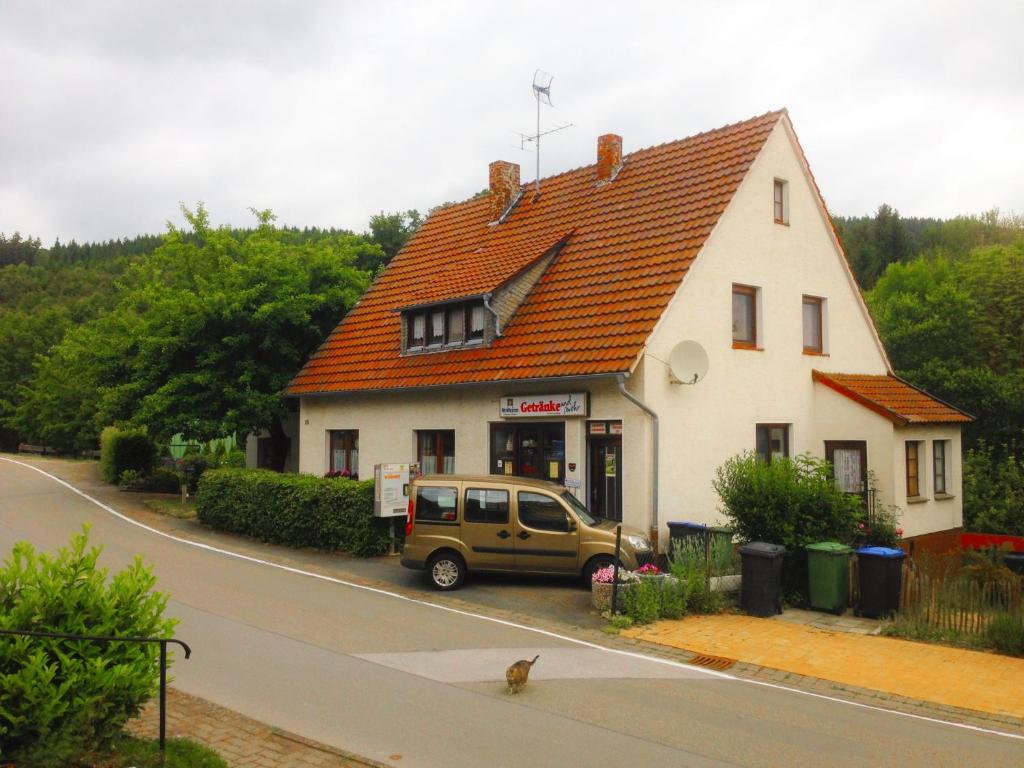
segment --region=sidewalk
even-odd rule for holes
[[[936,704],[1014,718],[1024,718],[1024,659],[846,631],[830,631],[807,624],[737,615],[694,616],[622,631],[624,636],[679,649],[738,660],[755,665]]]

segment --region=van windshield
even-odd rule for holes
[[[573,494],[568,491],[564,491],[560,496],[573,510],[585,525],[591,526],[597,524],[597,519],[589,513],[587,509]]]

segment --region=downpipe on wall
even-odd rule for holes
[[[631,402],[647,414],[652,420],[652,518],[649,525],[649,529],[654,532],[659,532],[659,418],[656,412],[641,400],[627,390],[626,385],[627,374],[623,374],[617,377],[617,385],[622,396]]]

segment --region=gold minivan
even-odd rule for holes
[[[613,564],[617,522],[593,517],[576,497],[564,487],[551,482],[504,476],[433,475],[416,479],[411,487],[405,541],[400,564],[408,568],[426,570],[431,583],[439,590],[452,590],[462,585],[467,572],[506,572],[582,576],[588,586],[595,570]],[[622,567],[633,569],[653,559],[654,554],[648,537],[640,530],[623,526],[619,561]]]

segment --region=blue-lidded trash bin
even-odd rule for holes
[[[868,546],[857,550],[859,574],[860,598],[857,611],[858,615],[874,618],[884,618],[898,610],[902,578],[902,566],[906,553],[900,549],[877,546]]]
[[[731,558],[734,531],[728,527],[710,526],[690,521],[671,521],[667,523],[669,529],[670,539],[668,551],[670,558],[680,553],[693,555],[701,559]]]

